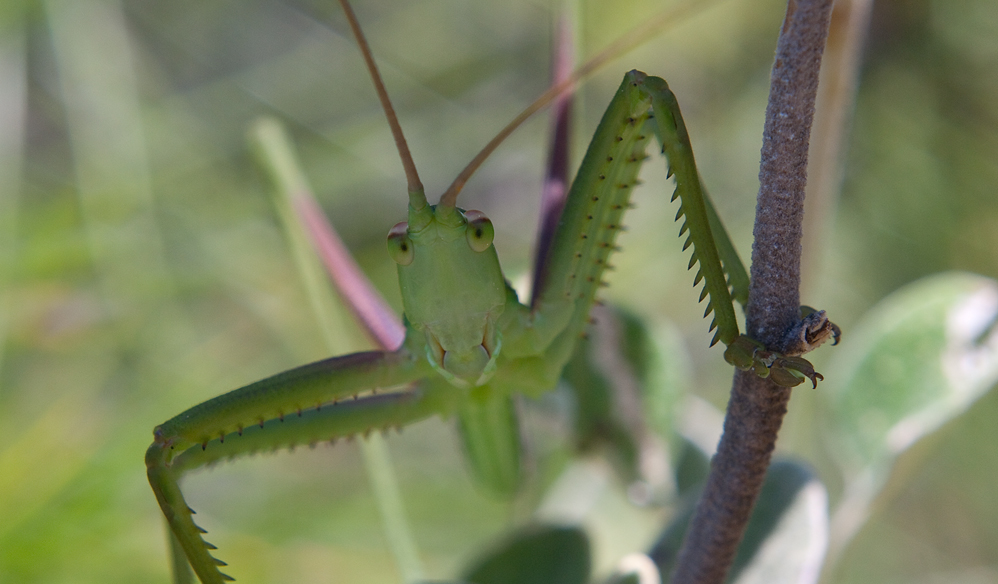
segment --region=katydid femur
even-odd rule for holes
[[[553,388],[586,328],[594,301],[651,136],[656,135],[676,183],[673,199],[680,198],[681,235],[689,233],[683,250],[693,246],[690,267],[700,264],[693,285],[705,282],[700,301],[709,296],[705,317],[713,311],[713,341],[727,344],[726,360],[787,387],[821,378],[800,354],[839,332],[821,313],[805,309],[797,343],[788,343],[781,354],[739,334],[732,299],[747,302],[748,277],[701,186],[687,132],[675,98],[664,80],[636,71],[627,73],[595,132],[546,252],[537,258],[543,272],[529,305],[522,304],[502,274],[492,241],[493,227],[485,214],[456,207],[457,193],[482,156],[461,175],[435,206],[429,204],[366,43],[349,6],[341,0],[381,99],[401,155],[409,183],[408,221],[394,226],[388,237],[389,256],[397,263],[406,324],[405,341],[394,351],[373,351],[335,357],[292,369],[204,402],[157,426],[145,459],[150,483],[175,539],[200,581],[213,584],[232,579],[218,570],[225,563],[212,557],[177,483],[185,471],[261,450],[325,441],[407,424],[433,416],[458,417],[472,469],[481,481],[498,492],[514,492],[520,480],[519,441],[512,398],[516,391],[533,397]]]

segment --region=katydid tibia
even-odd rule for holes
[[[366,45],[347,4],[343,3],[377,86],[409,176],[409,221],[395,225],[388,237],[389,256],[397,263],[406,324],[405,338],[399,348],[334,357],[287,371],[202,403],[156,427],[145,461],[150,482],[173,535],[200,581],[208,584],[232,579],[218,570],[224,563],[212,557],[177,483],[185,471],[261,450],[327,441],[389,427],[400,427],[431,416],[458,417],[470,463],[479,480],[499,492],[514,492],[520,481],[519,439],[512,400],[514,393],[536,396],[554,387],[585,329],[639,171],[652,135],[656,136],[677,185],[672,199],[680,198],[681,235],[689,233],[683,250],[693,246],[690,267],[700,264],[693,283],[705,282],[701,300],[710,297],[704,316],[713,312],[714,339],[727,345],[726,360],[785,386],[821,378],[804,358],[772,352],[739,333],[731,297],[746,302],[748,277],[702,188],[677,101],[664,80],[635,71],[627,73],[595,132],[544,257],[539,258],[544,273],[529,305],[521,303],[503,276],[492,240],[493,228],[485,214],[456,207],[462,178],[434,206],[428,203]],[[809,348],[838,332],[820,313],[808,312],[805,338]]]

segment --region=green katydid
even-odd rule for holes
[[[710,298],[704,316],[714,312],[714,339],[727,345],[725,359],[788,387],[821,378],[799,354],[838,332],[819,312],[805,314],[804,348],[784,356],[739,333],[732,298],[747,302],[748,277],[702,187],[679,106],[664,80],[634,70],[626,74],[595,133],[545,253],[538,255],[540,279],[529,304],[522,304],[503,276],[492,241],[493,227],[483,213],[457,208],[457,195],[476,163],[469,166],[435,205],[429,205],[364,38],[346,0],[341,0],[388,116],[409,180],[408,221],[394,226],[388,237],[389,256],[397,263],[406,324],[404,342],[394,350],[364,352],[332,358],[292,369],[204,402],[157,426],[145,459],[150,483],[172,532],[198,578],[207,584],[229,580],[209,552],[214,547],[203,539],[177,483],[185,471],[260,450],[332,440],[382,428],[406,425],[435,415],[458,417],[472,466],[479,478],[497,491],[513,491],[519,481],[519,444],[511,398],[516,392],[534,397],[554,387],[585,329],[632,190],[649,141],[656,135],[677,185],[672,199],[680,198],[681,235],[689,233],[683,250],[693,246],[690,267],[700,264],[693,284],[705,283],[700,299]],[[358,400],[336,403],[360,393]]]

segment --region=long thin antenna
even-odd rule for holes
[[[655,17],[636,27],[622,36],[580,67],[566,79],[552,86],[526,108],[494,137],[472,160],[461,172],[441,197],[439,204],[445,206],[455,206],[457,197],[471,176],[502,142],[526,120],[562,94],[573,90],[575,84],[586,78],[608,62],[627,53],[658,33],[669,24],[677,24],[679,20],[694,15],[722,0],[706,0],[697,2],[689,1],[665,10]]]
[[[340,0],[341,5],[360,48],[380,101],[384,110],[394,138],[407,178],[411,206],[415,209],[420,209],[427,204],[423,187],[403,133],[368,44],[351,6],[347,0]]]

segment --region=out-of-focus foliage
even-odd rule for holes
[[[278,115],[290,126],[323,206],[378,286],[396,303],[394,267],[384,253],[384,235],[404,213],[404,180],[386,125],[335,2],[95,0],[0,2],[0,491],[0,582],[167,582],[164,528],[140,461],[154,425],[205,398],[321,355],[322,345],[261,177],[245,147],[245,128],[260,114]],[[829,310],[850,343],[850,329],[873,304],[907,282],[953,268],[998,278],[998,5],[991,0],[896,0],[876,3],[863,67],[841,198],[817,280],[808,283],[802,301]],[[532,2],[379,1],[356,3],[429,191],[438,193],[491,135],[546,86],[552,8]],[[190,500],[242,582],[395,582],[396,576],[354,447],[340,446],[252,459],[196,475],[185,483]],[[785,3],[775,0],[729,0],[663,33],[659,38],[609,65],[583,88],[577,145],[582,148],[623,72],[635,67],[666,78],[679,97],[706,183],[747,262],[769,67]],[[829,582],[972,582],[998,579],[998,513],[992,480],[998,464],[998,395],[991,391],[960,417],[902,454],[872,517],[827,576]],[[481,496],[471,485],[449,424],[433,420],[389,438],[428,575],[449,580],[504,529],[525,518],[567,459],[562,394],[554,394],[528,412],[536,487],[512,505]],[[664,189],[663,165],[650,165],[629,226],[607,296],[656,325],[674,321],[686,338],[694,393],[722,406],[731,375],[718,350],[709,350]],[[509,277],[516,280],[529,263],[548,121],[540,117],[517,133],[466,188],[461,204],[486,211],[497,227],[496,244]],[[844,498],[836,438],[820,424],[830,389],[796,391],[778,449],[805,457],[829,489],[832,506]],[[579,14],[582,51],[589,55],[660,8],[658,2],[585,2]],[[625,551],[646,548],[663,523],[642,523],[608,497],[602,511],[620,524],[594,537],[593,568],[604,573]],[[830,383],[837,374],[826,347],[813,360]]]
[[[476,584],[503,584],[509,582],[519,582],[525,584],[585,584],[589,580],[590,564],[589,542],[585,533],[578,528],[564,527],[536,527],[516,534],[513,538],[487,553],[484,557],[478,558],[464,576],[465,581]]]

